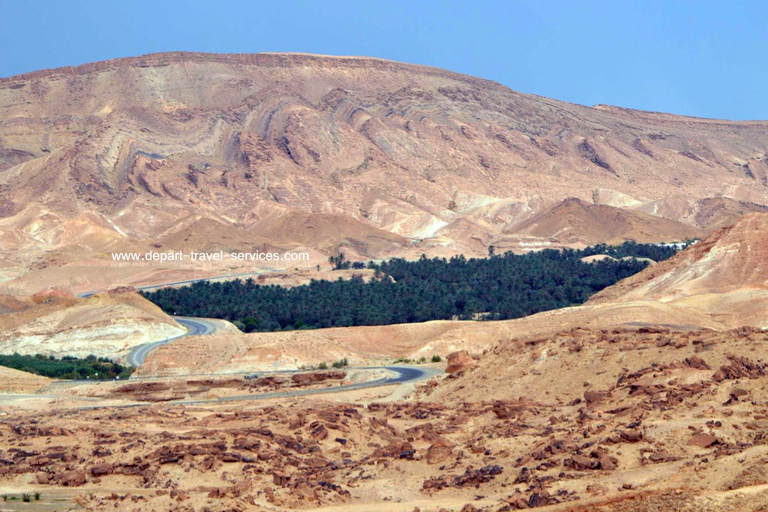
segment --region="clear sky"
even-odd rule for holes
[[[727,119],[768,119],[768,1],[649,0],[640,1],[540,0],[474,1],[430,0],[287,1],[225,0],[216,1],[134,0],[0,0],[0,76],[127,56],[175,50],[233,53],[269,51],[291,51],[338,55],[364,55],[440,67],[498,81],[516,90],[587,105],[602,103],[641,109]]]

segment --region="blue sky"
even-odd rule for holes
[[[295,51],[340,55],[364,55],[435,66],[495,80],[516,90],[588,105],[602,103],[649,110],[727,119],[768,119],[768,3],[756,1],[720,2],[670,0],[662,1],[549,1],[545,0],[471,1],[392,0],[263,2],[243,0],[219,1],[72,0],[68,1],[0,0],[0,77],[34,70],[156,52],[177,50],[219,52]]]

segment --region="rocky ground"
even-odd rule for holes
[[[638,328],[610,330],[570,329],[544,340],[522,338],[500,342],[481,356],[458,352],[449,357],[446,376],[423,384],[410,399],[390,401],[383,395],[340,394],[334,397],[194,406],[158,404],[126,408],[76,409],[63,403],[35,411],[9,410],[0,423],[0,485],[7,490],[39,490],[44,494],[72,487],[76,504],[87,510],[412,510],[501,511],[543,507],[560,510],[760,510],[768,504],[768,444],[768,380],[766,332],[747,328],[723,332]]]
[[[195,511],[316,509],[330,511],[504,511],[526,509],[598,511],[719,510],[765,510],[768,506],[768,331],[764,331],[765,314],[748,302],[765,296],[765,215],[752,215],[681,254],[610,288],[588,304],[504,322],[432,322],[424,324],[246,335],[232,333],[180,339],[153,352],[140,373],[149,378],[110,384],[61,384],[29,380],[10,390],[34,395],[0,395],[0,491],[12,497],[37,491],[56,500],[49,509]],[[354,369],[259,375],[257,379],[199,374],[326,362],[350,355],[354,366],[431,354],[447,355],[444,374],[423,384],[276,398],[268,392],[325,390],[362,379]],[[37,302],[5,299],[0,306],[23,314]]]

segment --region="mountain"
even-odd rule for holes
[[[701,236],[701,231],[694,227],[675,221],[637,211],[600,204],[592,204],[576,198],[569,198],[511,228],[510,232],[541,238],[548,238],[567,243],[585,243],[590,245],[603,242],[618,244],[628,240],[634,240],[641,243],[660,242],[660,236],[665,236],[668,241],[684,240]]]
[[[434,68],[370,58],[267,53],[226,55],[194,53],[165,53],[29,73],[0,80],[0,258],[25,268],[63,265],[115,251],[178,248],[202,250],[191,241],[201,224],[212,234],[205,241],[214,247],[234,248],[275,245],[284,250],[301,247],[316,250],[318,262],[337,250],[362,259],[412,253],[484,253],[488,245],[515,250],[543,241],[563,245],[635,238],[647,241],[669,241],[730,224],[742,213],[764,210],[768,204],[768,122],[736,122],[694,118],[605,106],[586,107],[516,92],[498,83]],[[575,230],[561,238],[563,219],[549,228],[540,226],[540,219],[575,207],[590,224],[586,230]],[[293,229],[309,219],[339,229]]]
[[[697,244],[667,260],[657,264],[598,293],[591,298],[588,304],[599,305],[640,301],[659,302],[705,312],[724,324],[734,327],[747,325],[768,329],[768,318],[765,313],[768,303],[768,214],[753,213],[745,216],[732,226],[719,230]]]

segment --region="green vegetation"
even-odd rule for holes
[[[20,495],[4,494],[3,493],[2,498],[3,502],[14,501],[18,501],[20,500],[26,503],[31,502],[34,498],[34,501],[39,501],[41,498],[41,492],[34,492],[33,494],[27,493],[21,493]]]
[[[127,379],[135,369],[129,366],[124,366],[104,358],[98,358],[92,355],[85,358],[78,358],[66,356],[58,360],[52,356],[37,355],[33,356],[15,354],[11,355],[0,355],[0,365],[51,378],[70,379],[79,379],[110,380],[116,378]]]
[[[448,259],[423,257],[416,261],[394,259],[380,263],[368,263],[367,268],[374,270],[374,276],[366,282],[361,276],[338,281],[315,280],[306,285],[286,288],[277,285],[261,286],[250,279],[224,282],[198,282],[186,287],[163,289],[143,294],[167,312],[176,315],[221,318],[233,321],[244,332],[288,330],[420,322],[442,319],[469,319],[496,320],[517,318],[548,310],[581,304],[596,292],[644,269],[648,263],[634,258],[647,258],[658,261],[671,257],[678,250],[674,247],[628,242],[618,246],[599,245],[582,250],[545,250],[519,255],[510,253],[477,259],[459,256]],[[342,253],[329,259],[335,268],[354,268]],[[619,260],[607,259],[591,263],[581,262],[582,257],[604,253]]]
[[[329,366],[327,362],[322,362],[317,365],[303,365],[298,368],[301,370],[327,370],[331,367],[338,369],[343,368],[349,366],[349,362],[347,358],[345,358],[340,360],[333,363]]]
[[[332,364],[333,368],[341,368],[345,367],[349,365],[348,358],[344,358]]]
[[[438,363],[442,361],[442,357],[439,355],[433,355],[431,359],[431,362],[434,363]]]
[[[329,257],[328,262],[332,264],[333,270],[344,270],[352,268],[353,269],[362,269],[366,268],[365,264],[361,262],[351,262],[345,259],[345,255],[343,253],[337,254],[339,255]]]

